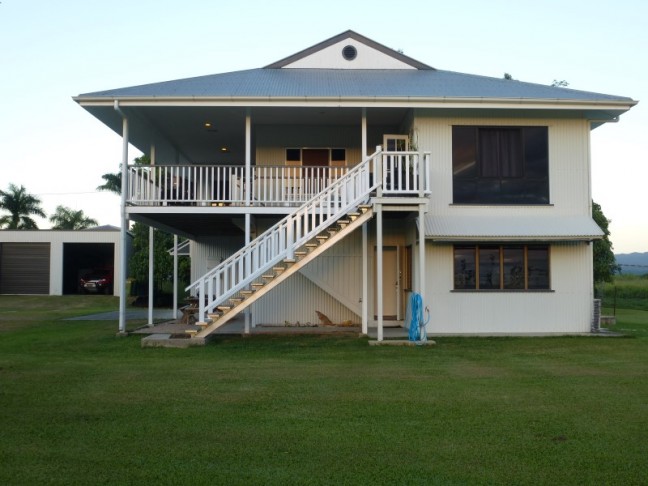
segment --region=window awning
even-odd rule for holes
[[[559,216],[555,215],[511,216],[498,215],[482,216],[439,216],[427,215],[425,219],[425,234],[427,239],[440,242],[499,241],[590,241],[602,238],[604,234],[591,217],[585,216]]]

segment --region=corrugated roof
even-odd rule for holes
[[[588,241],[601,238],[604,234],[591,217],[585,216],[565,216],[545,215],[529,217],[525,216],[505,216],[501,215],[483,216],[439,216],[427,215],[425,219],[425,234],[427,238],[437,241],[457,242],[463,241]]]
[[[91,98],[123,99],[132,98],[228,98],[234,100],[238,98],[351,98],[408,98],[441,99],[445,98],[535,100],[558,101],[628,102],[634,103],[631,98],[562,88],[524,82],[437,70],[345,70],[323,69],[268,69],[263,68],[211,75],[83,94],[76,99]]]

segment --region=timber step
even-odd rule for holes
[[[237,315],[244,309],[251,305],[301,268],[324,252],[328,248],[355,229],[359,228],[361,223],[367,221],[372,217],[371,206],[363,205],[348,213],[340,215],[341,219],[335,222],[331,222],[329,226],[321,228],[321,232],[308,241],[302,241],[301,247],[293,246],[293,258],[286,258],[282,261],[258,270],[266,273],[260,275],[247,289],[238,291],[229,300],[230,305],[221,305],[205,317],[205,326],[201,325],[198,330],[191,333],[191,338],[203,339]]]

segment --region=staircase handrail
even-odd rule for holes
[[[187,291],[198,292],[200,296],[207,295],[207,303],[204,297],[200,297],[200,319],[204,320],[206,312],[212,311],[215,307],[228,299],[260,277],[269,267],[286,258],[293,258],[294,251],[342,216],[350,209],[367,200],[369,195],[380,183],[380,178],[375,177],[373,185],[369,181],[370,162],[375,164],[379,160],[380,148],[377,151],[309,200],[294,212],[285,217],[256,238],[201,277],[186,287]],[[366,172],[366,179],[355,195],[346,193],[352,186],[362,176],[362,171]],[[224,289],[220,289],[220,280],[216,283],[217,289],[213,288],[215,277],[221,277],[232,282],[223,282]],[[301,231],[308,226],[309,216],[314,223],[316,216],[320,216],[320,223],[311,225],[309,231]],[[252,271],[253,258],[258,259],[256,269]],[[339,193],[340,198],[332,197]],[[256,256],[253,252],[258,249]],[[205,288],[206,281],[209,288]]]

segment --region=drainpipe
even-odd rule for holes
[[[128,119],[119,106],[119,100],[114,100],[114,109],[122,116],[122,152],[121,175],[121,228],[120,232],[121,240],[119,289],[120,294],[119,311],[119,328],[118,335],[126,335],[126,287],[127,265],[127,256],[126,252],[128,243],[128,220],[126,212],[126,194],[128,183],[128,146],[129,142]]]

